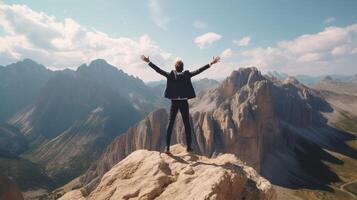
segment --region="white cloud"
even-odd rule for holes
[[[221,57],[224,58],[229,58],[233,56],[233,51],[229,48],[227,49],[226,49],[221,53]]]
[[[216,41],[220,40],[222,37],[222,36],[216,33],[212,32],[209,32],[197,37],[196,37],[194,41],[200,49],[206,48],[207,47]]]
[[[244,51],[240,53],[240,60],[236,65],[254,65],[266,70],[278,70],[294,74],[314,74],[339,73],[357,73],[356,62],[357,64],[357,24],[344,27],[329,27],[318,33],[314,34],[307,34],[290,41],[279,41],[275,47],[260,48],[256,48]]]
[[[160,0],[149,0],[149,6],[151,17],[156,25],[162,29],[166,31],[167,30],[167,26],[170,20],[169,17],[168,17],[164,14],[160,4]]]
[[[237,45],[238,46],[248,46],[251,40],[251,37],[249,36],[245,36],[247,37],[244,37],[239,40],[233,40],[233,43]]]
[[[327,18],[322,22],[325,24],[329,24],[333,23],[336,19],[333,17],[329,17]]]
[[[207,24],[203,21],[199,20],[195,20],[193,23],[193,26],[198,29],[203,29],[207,27]]]
[[[148,35],[144,35],[139,38],[135,39],[123,37],[111,37],[101,31],[85,28],[72,19],[68,18],[61,21],[42,12],[37,12],[24,5],[12,5],[0,4],[0,26],[5,30],[5,36],[0,37],[0,64],[7,64],[25,58],[31,58],[53,69],[62,69],[66,67],[74,68],[83,63],[87,63],[94,59],[99,58],[105,59],[112,64],[121,67],[125,72],[139,77],[144,80],[161,78],[145,65],[138,57],[142,54],[146,54],[158,63],[165,65],[172,64],[173,60],[173,56],[160,48]]]

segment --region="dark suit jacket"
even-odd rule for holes
[[[185,98],[190,99],[196,97],[196,95],[194,89],[192,85],[191,78],[192,77],[202,72],[210,67],[210,65],[208,64],[196,70],[191,72],[187,70],[182,72],[178,72],[175,70],[170,71],[172,72],[167,72],[161,69],[157,66],[151,62],[149,62],[149,66],[155,70],[155,71],[164,76],[167,78],[167,82],[166,87],[164,94],[165,97],[171,99],[181,98]]]

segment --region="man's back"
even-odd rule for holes
[[[175,67],[176,70],[172,70],[171,72],[167,72],[163,70],[151,62],[149,58],[142,55],[141,57],[143,61],[147,62],[149,66],[155,70],[158,73],[166,77],[167,79],[167,85],[165,91],[165,97],[171,99],[190,99],[196,97],[194,89],[191,82],[191,77],[199,74],[210,67],[213,64],[217,63],[221,59],[218,57],[213,57],[213,61],[196,70],[192,71],[183,71],[183,63],[180,59],[176,62]]]
[[[196,97],[194,89],[192,85],[190,73],[189,71],[178,72],[174,70],[173,69],[167,77],[167,83],[165,91],[165,97],[171,99],[175,99],[186,98],[188,99]]]

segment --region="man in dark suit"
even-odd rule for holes
[[[169,99],[171,99],[171,106],[170,110],[169,123],[167,128],[166,143],[166,152],[169,153],[170,143],[173,127],[178,110],[180,110],[185,129],[186,140],[187,146],[187,151],[192,151],[191,144],[191,127],[189,117],[189,110],[188,99],[196,97],[194,89],[192,85],[191,78],[207,69],[212,65],[217,63],[221,59],[218,57],[213,57],[212,61],[208,64],[192,72],[187,70],[183,71],[184,63],[180,60],[176,61],[175,65],[175,69],[170,72],[166,72],[151,62],[149,58],[142,55],[141,58],[144,61],[152,68],[157,72],[167,78],[167,82],[165,91],[164,96]]]

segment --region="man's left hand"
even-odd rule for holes
[[[214,57],[213,55],[213,58],[211,62],[210,61],[210,65],[212,65],[218,63],[220,61],[220,57],[216,56],[218,57]]]

